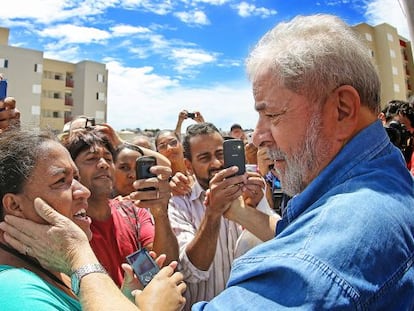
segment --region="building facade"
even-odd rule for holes
[[[43,52],[19,47],[8,46],[9,29],[0,27],[0,72],[8,82],[7,95],[15,97],[21,114],[21,121],[22,127],[30,128],[51,129],[57,132],[61,131],[64,124],[76,116],[83,115],[95,118],[97,123],[105,123],[107,118],[107,93],[108,73],[105,64],[89,61],[82,61],[78,63],[72,63],[44,58]]]
[[[399,35],[394,27],[388,24],[384,23],[373,27],[365,23],[361,23],[352,28],[359,33],[366,42],[369,48],[373,63],[377,66],[381,82],[381,101],[383,108],[388,101],[396,99],[401,100],[406,100],[413,95],[414,81],[414,68],[412,47],[410,41]]]

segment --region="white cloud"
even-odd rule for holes
[[[194,10],[196,11],[188,12],[175,12],[174,14],[178,19],[187,24],[194,25],[206,25],[210,24],[210,22],[204,12],[200,10]]]
[[[115,5],[119,0],[74,0],[70,1],[64,0],[43,0],[39,1],[27,0],[13,0],[8,2],[0,8],[0,19],[7,21],[15,19],[28,19],[32,20],[36,23],[49,24],[58,21],[63,21],[72,18],[83,18],[101,13],[107,8]]]
[[[151,30],[145,27],[139,27],[127,25],[117,25],[110,28],[111,31],[113,36],[126,36],[136,34],[147,33],[151,32]]]
[[[79,26],[67,24],[61,24],[54,27],[45,28],[37,33],[42,37],[47,37],[57,39],[59,39],[62,44],[75,43],[81,43],[102,42],[110,38],[110,33],[96,28]]]
[[[246,2],[242,2],[237,5],[232,6],[238,10],[238,14],[242,17],[257,16],[264,18],[266,18],[272,15],[276,15],[277,11],[272,9],[268,9],[263,7],[257,7],[253,4],[250,4]]]
[[[231,1],[229,0],[193,0],[194,3],[205,3],[211,5],[217,5],[219,6],[227,3]]]
[[[183,72],[190,68],[202,65],[216,61],[216,55],[197,49],[182,48],[172,49],[171,53],[172,57],[177,63],[175,67],[179,72]]]
[[[175,1],[167,0],[121,0],[121,6],[129,9],[138,8],[142,8],[153,13],[160,15],[165,15],[171,12],[173,8],[173,2]]]
[[[61,45],[48,44],[45,48],[44,54],[44,58],[45,58],[67,62],[76,63],[80,61],[81,61],[79,54],[80,51],[79,46],[68,46],[63,49],[59,46]]]
[[[407,19],[403,12],[401,7],[396,0],[373,0],[368,3],[365,15],[368,24],[375,26],[384,22],[389,24],[397,28],[398,33],[404,37],[408,39],[410,38],[409,34],[408,25]],[[406,0],[411,1],[413,0]]]
[[[203,88],[195,88],[189,89],[182,86],[175,80],[155,74],[151,67],[136,68],[130,67],[124,67],[118,62],[111,61],[106,64],[109,70],[108,91],[108,123],[118,130],[129,128],[158,128],[162,129],[175,128],[178,114],[183,108],[192,111],[200,111],[206,120],[227,131],[233,123],[238,122],[245,128],[254,128],[257,116],[253,108],[253,99],[250,85],[245,81],[223,85]],[[182,130],[194,122],[189,120],[184,122]]]

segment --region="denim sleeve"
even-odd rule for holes
[[[304,310],[358,310],[358,293],[342,278],[328,266],[307,254],[281,254],[281,256],[275,256],[264,258],[243,257],[236,261],[228,286],[224,291],[209,302],[202,302],[194,305],[192,310],[283,310],[287,309]]]

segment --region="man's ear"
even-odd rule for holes
[[[8,214],[13,215],[18,217],[22,217],[23,215],[23,209],[20,207],[22,206],[20,197],[18,195],[10,193],[6,193],[3,197],[2,201],[5,214]]]
[[[190,160],[186,158],[184,158],[184,163],[186,167],[188,172],[191,174],[195,173],[193,171],[192,164]]]
[[[334,91],[334,95],[333,99],[335,104],[335,109],[337,129],[337,139],[342,140],[347,140],[353,135],[355,130],[358,126],[359,118],[359,114],[361,106],[360,98],[358,93],[352,86],[348,85],[344,85],[339,87]]]

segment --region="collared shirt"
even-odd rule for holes
[[[201,303],[194,306],[192,310],[284,310],[291,307],[297,310],[414,310],[414,181],[406,167],[401,152],[391,144],[381,122],[377,121],[357,134],[339,153],[331,162],[308,186],[303,192],[289,201],[285,215],[277,226],[277,237],[256,247],[234,261],[227,289],[209,303]]]
[[[193,265],[187,256],[186,251],[187,246],[194,238],[204,217],[206,208],[203,203],[205,192],[197,181],[195,182],[190,194],[183,196],[173,196],[170,201],[169,210],[169,217],[173,231],[177,237],[179,245],[179,270],[183,273],[187,287],[185,294],[187,301],[185,309],[189,310],[194,302],[205,300],[210,300],[224,289],[229,276],[237,240],[242,231],[241,227],[237,224],[222,217],[220,227],[219,235],[215,257],[209,269],[205,271],[199,269]]]

